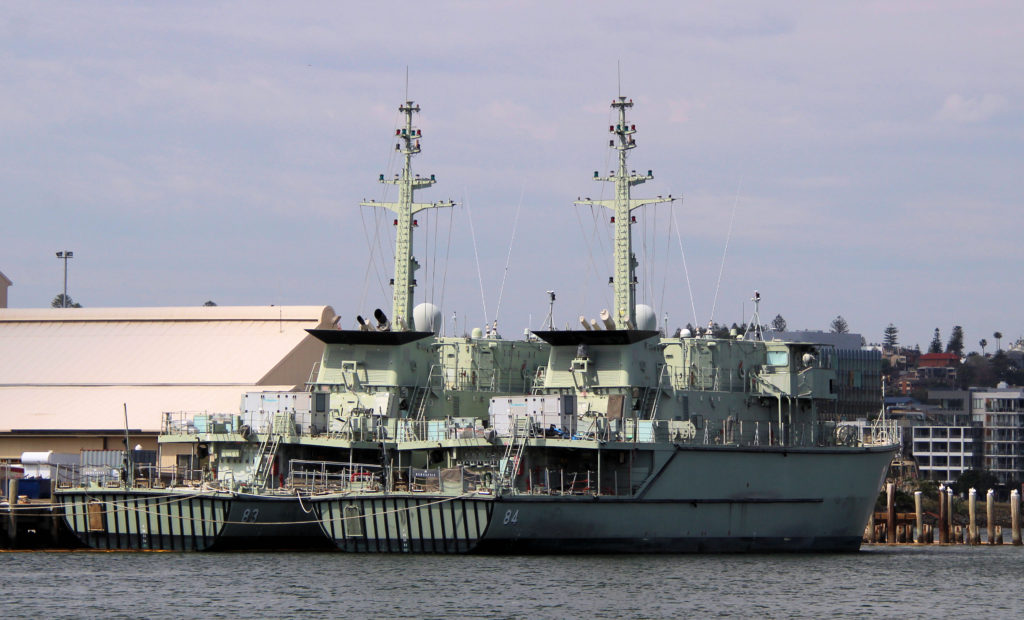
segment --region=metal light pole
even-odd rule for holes
[[[55,256],[59,259],[63,259],[64,263],[64,282],[62,302],[62,307],[64,308],[68,307],[67,288],[67,260],[73,258],[73,251],[58,251]]]

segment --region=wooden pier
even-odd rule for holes
[[[922,509],[921,491],[915,491],[915,513],[899,513],[894,509],[895,485],[889,482],[886,486],[887,511],[873,513],[864,532],[863,542],[869,544],[934,544],[1003,545],[1005,539],[1002,525],[995,524],[995,512],[994,491],[990,489],[986,492],[985,529],[984,539],[978,526],[977,507],[977,493],[975,489],[970,489],[967,502],[967,525],[955,523],[952,489],[939,487],[939,513],[924,513]],[[1021,507],[1020,494],[1015,489],[1010,496],[1010,544],[1018,546],[1022,544],[1020,511]]]

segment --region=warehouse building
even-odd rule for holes
[[[166,413],[237,413],[244,392],[302,390],[322,353],[324,345],[305,330],[330,328],[336,320],[331,306],[292,306],[238,307],[210,306],[189,308],[0,309],[0,462],[17,461],[23,452],[52,450],[63,453],[123,448],[126,426],[131,444],[153,451]]]

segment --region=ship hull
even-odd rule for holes
[[[850,552],[858,549],[894,448],[822,449],[679,447],[636,495],[628,497],[609,495],[514,495],[459,498],[420,494],[373,496],[350,495],[319,500],[315,504],[326,534],[342,551],[381,553],[716,553],[753,552]]]
[[[94,549],[117,550],[189,551],[328,548],[329,543],[323,536],[311,510],[306,511],[295,497],[260,496],[223,492],[172,490],[72,489],[58,492],[66,524],[82,544]]]
[[[857,551],[894,449],[728,449],[706,448],[680,448],[636,497],[511,495],[497,498],[492,523],[476,550],[483,553],[603,553],[832,552]]]
[[[324,532],[341,551],[360,553],[469,553],[475,550],[490,522],[494,504],[492,496],[457,497],[411,493],[380,496],[364,496],[354,495],[320,499],[315,504]]]

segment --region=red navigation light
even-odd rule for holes
[[[632,131],[636,131],[636,127],[634,123],[632,126],[631,124],[631,129]]]
[[[610,125],[609,127],[609,131],[612,132],[614,131],[614,126]]]
[[[393,224],[395,226],[399,225],[398,224],[398,219],[394,219]]]
[[[610,223],[615,223],[615,216],[611,216],[610,221]]]
[[[413,225],[414,227],[418,227],[418,220],[414,219],[413,221]]]
[[[631,216],[631,223],[636,223],[636,218],[635,216]]]
[[[396,136],[397,136],[401,135],[401,131],[400,129],[396,129]]]

